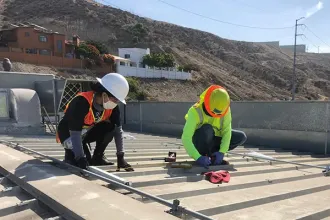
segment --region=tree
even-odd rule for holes
[[[148,30],[147,28],[142,25],[144,24],[138,23],[134,25],[129,28],[129,32],[133,35],[133,42],[137,43],[146,36],[147,36]]]
[[[89,40],[85,42],[87,43],[86,44],[92,45],[96,47],[100,53],[101,54],[107,54],[108,52],[108,48],[101,42],[93,40]]]
[[[81,44],[75,49],[77,57],[83,56],[84,58],[97,59],[99,57],[100,53],[98,49],[95,46],[87,44]]]

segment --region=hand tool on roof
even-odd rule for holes
[[[178,163],[173,163],[171,164],[171,168],[177,168],[190,169],[192,168],[192,164],[190,163],[180,162],[176,162]]]
[[[162,158],[151,158],[151,160],[164,160],[166,162],[176,162],[176,152],[169,152],[168,155],[168,157]]]
[[[325,175],[323,176],[330,176],[330,165],[326,166],[322,166],[306,164],[288,161],[276,159],[272,157],[267,156],[259,153],[254,152],[244,153],[237,153],[228,151],[227,154],[232,155],[242,156],[243,158],[246,157],[252,157],[250,158],[256,159],[269,160],[271,164],[272,161],[284,163],[293,164],[299,166],[303,166],[312,168],[316,168],[324,170],[321,172]],[[179,143],[173,143],[167,142],[166,145],[176,145],[183,146],[183,144]]]

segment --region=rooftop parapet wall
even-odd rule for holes
[[[330,149],[330,135],[329,131],[330,123],[330,102],[306,101],[288,102],[232,102],[232,116],[233,120],[232,125],[233,129],[239,129],[245,131],[248,137],[246,144],[250,145],[274,147],[285,149],[299,150],[317,153],[318,154],[328,154]],[[126,120],[125,129],[168,135],[181,136],[184,123],[184,116],[189,108],[193,103],[189,102],[183,103],[178,103],[172,102],[168,103],[160,102],[132,102],[127,104],[125,112],[125,118]]]

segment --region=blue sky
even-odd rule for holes
[[[329,26],[330,16],[330,0],[270,0],[266,1],[256,0],[164,0],[157,0],[96,0],[101,3],[115,7],[141,16],[172,23],[183,26],[201,30],[213,33],[221,37],[229,39],[255,42],[262,41],[280,41],[281,45],[294,44],[294,28],[295,20],[302,17],[307,17],[298,22],[305,25],[309,28],[302,26],[298,27],[298,33],[305,35],[297,37],[297,44],[307,44],[309,52],[326,52],[330,52],[330,30]],[[287,29],[264,29],[248,28],[225,24],[215,20],[223,21],[246,26],[274,28],[291,27]],[[205,17],[203,17],[193,14],[194,12]],[[187,10],[193,13],[182,10],[183,9]],[[180,9],[173,7],[174,6],[179,7]]]

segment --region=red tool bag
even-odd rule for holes
[[[203,174],[206,176],[206,180],[208,180],[212,183],[217,184],[221,183],[220,184],[224,182],[227,183],[230,181],[230,175],[228,171],[210,171],[212,172],[207,172]]]

